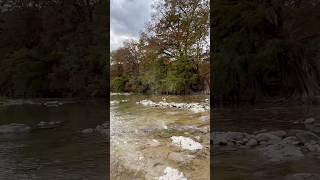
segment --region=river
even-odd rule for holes
[[[296,160],[290,160],[278,162],[272,162],[263,156],[254,149],[240,149],[226,148],[224,149],[216,148],[211,155],[212,161],[212,174],[214,179],[223,180],[245,180],[280,180],[293,174],[303,173],[314,174],[320,172],[320,153],[306,153],[304,157]],[[302,130],[304,129],[303,121],[308,118],[313,117],[316,119],[320,119],[320,106],[278,105],[246,106],[240,105],[238,106],[217,107],[213,109],[214,116],[213,127],[214,131],[219,132],[227,132],[227,131],[252,133],[261,132],[265,132],[277,130],[282,130],[287,131],[291,129]]]
[[[128,179],[164,179],[166,169],[171,171],[174,177],[174,172],[182,178],[202,180],[209,179],[210,172],[209,135],[209,111],[201,112],[194,112],[184,109],[150,107],[135,103],[145,99],[151,100],[154,102],[159,102],[163,100],[164,96],[153,96],[131,95],[127,96],[121,95],[111,96],[111,142],[110,146],[111,154],[111,178],[124,180]],[[171,137],[180,136],[192,139],[202,145],[202,149],[194,151],[183,149],[172,144]],[[165,96],[165,102],[172,102],[189,103],[194,102],[205,102],[206,96]]]
[[[0,126],[15,123],[23,124],[32,128],[30,132],[0,134],[0,180],[7,180],[26,179],[39,180],[47,179],[62,180],[67,179],[71,180],[82,179],[98,180],[107,179],[107,165],[106,161],[107,143],[107,137],[96,132],[84,134],[80,132],[84,129],[89,128],[94,128],[98,125],[104,123],[108,118],[107,103],[103,100],[81,101],[80,102],[72,101],[64,102],[64,100],[58,100],[62,104],[49,106],[42,105],[39,101],[44,101],[43,100],[16,100],[9,103],[0,103]],[[38,123],[43,122],[62,122],[52,127],[42,128],[38,127]]]

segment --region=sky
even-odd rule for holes
[[[114,50],[120,47],[125,40],[132,39],[138,39],[140,32],[144,30],[145,25],[151,18],[151,13],[152,11],[151,6],[155,0],[111,0],[110,9],[111,18],[110,21],[110,51]]]

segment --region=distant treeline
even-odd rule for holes
[[[320,1],[316,0],[212,0],[212,40],[213,50],[212,54],[213,80],[213,94],[216,100],[225,101],[256,101],[272,99],[281,99],[285,100],[294,99],[305,100],[312,99],[320,95]]]
[[[106,94],[107,84],[107,70],[106,66],[107,42],[107,5],[108,1],[98,0],[28,0],[24,1],[18,0],[5,0],[0,2],[0,96],[19,97],[75,97],[102,96]]]
[[[176,94],[209,93],[210,76],[209,49],[209,4],[207,0],[162,0],[153,5],[155,11],[150,22],[148,24],[138,40],[125,42],[123,46],[111,53],[111,90],[117,92],[136,92],[143,93]]]

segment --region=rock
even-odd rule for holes
[[[203,133],[209,133],[210,129],[210,127],[208,126],[204,126],[206,127],[199,128],[200,132]]]
[[[172,143],[173,144],[180,147],[180,148],[190,150],[192,151],[201,149],[204,147],[201,144],[195,141],[188,137],[178,136],[173,136],[171,137]]]
[[[143,101],[136,102],[136,104],[140,104],[144,106],[156,107],[163,108],[170,108],[183,109],[190,110],[196,113],[203,112],[210,110],[210,107],[208,103],[180,103],[170,102],[170,103],[162,101],[158,102],[154,102],[150,100],[141,100]]]
[[[315,134],[311,132],[306,131],[306,132],[297,133],[296,136],[298,139],[300,141],[305,144],[312,142],[310,141],[320,142],[320,137]]]
[[[45,102],[42,104],[48,107],[56,107],[64,104],[62,102],[54,101],[48,101],[46,102]]]
[[[92,133],[94,130],[92,128],[89,128],[82,130],[81,133],[88,134],[88,133]]]
[[[299,174],[294,174],[286,176],[286,180],[320,180],[320,175],[318,174],[302,173],[297,173]]]
[[[189,161],[195,158],[195,156],[193,155],[189,155],[181,153],[173,152],[172,152],[168,155],[168,159],[175,161],[184,163]]]
[[[107,123],[105,123],[101,125],[97,125],[95,130],[101,134],[104,135],[109,135],[109,129]]]
[[[258,143],[256,139],[251,138],[247,143],[247,146],[253,147],[257,145],[258,145]]]
[[[228,132],[226,135],[227,140],[230,141],[239,141],[243,140],[246,136],[246,134],[241,132]]]
[[[213,132],[211,133],[210,134],[210,139],[212,140],[212,144],[215,145],[219,145],[223,146],[228,145],[227,134],[223,132]]]
[[[228,145],[232,146],[233,145],[244,145],[248,142],[251,137],[248,134],[240,132],[213,132],[212,134],[211,132],[211,137],[213,145],[218,145],[223,146]]]
[[[307,143],[306,142],[305,147],[311,152],[320,152],[320,144],[314,141],[311,141]]]
[[[281,141],[281,138],[272,134],[268,133],[259,133],[261,134],[257,134],[255,137],[257,138],[255,139],[259,141],[259,144],[264,145],[268,145],[275,144]]]
[[[170,124],[164,128],[170,131],[174,131],[191,132],[191,133],[198,132],[205,133],[209,132],[209,128],[208,126],[202,127],[200,128],[193,125],[185,125],[183,126],[172,123],[173,124]]]
[[[147,145],[148,145],[152,147],[156,147],[160,145],[160,142],[158,140],[154,139],[149,141],[148,140]]]
[[[210,116],[208,115],[204,115],[206,116],[201,116],[199,119],[206,122],[209,121],[210,121]]]
[[[282,140],[282,144],[283,143],[294,145],[299,145],[300,143],[300,142],[296,136],[290,136],[285,138]]]
[[[180,172],[176,169],[170,167],[166,167],[165,171],[164,169],[164,174],[162,176],[158,177],[158,180],[187,180],[186,176],[185,178],[182,172]]]
[[[50,121],[48,122],[42,121],[37,124],[37,128],[44,129],[48,129],[58,127],[56,126],[60,124],[64,122],[62,121]]]
[[[307,118],[304,122],[304,124],[313,124],[315,121],[315,119],[313,118]]]
[[[273,131],[267,133],[280,137],[281,138],[282,138],[286,137],[287,133],[286,132],[282,130],[277,130],[279,131]]]
[[[260,150],[266,157],[270,158],[270,160],[275,162],[278,161],[291,160],[295,160],[300,158],[304,156],[300,148],[295,146],[284,143],[279,143],[271,145],[261,148]]]
[[[32,129],[30,127],[24,124],[10,123],[12,124],[2,125],[0,127],[0,134],[4,134],[17,133],[23,133],[28,132]]]
[[[309,118],[305,120],[304,124],[306,129],[312,132],[316,133],[320,133],[320,123],[316,123],[316,120],[313,118]]]
[[[110,102],[111,106],[113,104],[119,104],[120,102],[121,101],[113,100],[111,101]]]

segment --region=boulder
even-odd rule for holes
[[[247,146],[253,147],[258,145],[258,141],[256,139],[252,138],[248,140],[250,141],[247,142]]]
[[[281,138],[275,135],[268,133],[259,133],[261,134],[257,134],[255,137],[257,141],[258,139],[259,143],[259,144],[264,145],[269,145],[279,143],[281,140]]]
[[[276,131],[272,131],[267,133],[280,137],[281,138],[287,137],[285,136],[287,135],[286,131],[280,130]]]

